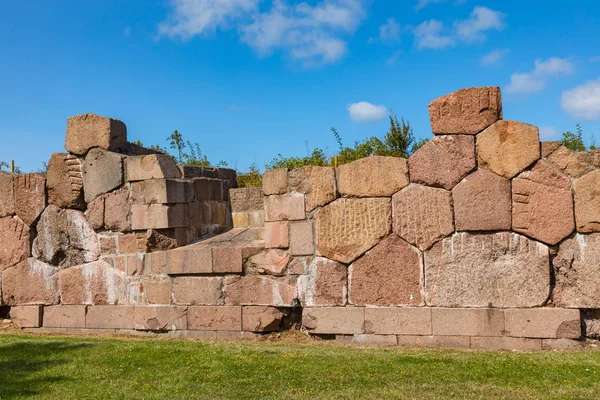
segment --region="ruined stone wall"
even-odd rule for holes
[[[276,169],[265,172],[262,188],[235,189],[233,172],[174,166],[170,158],[162,155],[127,156],[108,151],[123,144],[109,135],[110,141],[70,145],[67,129],[67,154],[52,156],[46,184],[38,174],[14,178],[0,174],[0,214],[5,247],[0,254],[3,301],[17,325],[38,329],[89,332],[117,331],[163,333],[174,337],[241,338],[297,327],[315,336],[355,343],[529,350],[577,346],[583,338],[600,335],[600,210],[600,152],[573,153],[558,142],[540,142],[536,126],[503,119],[499,87],[463,89],[432,101],[429,108],[434,138],[409,158],[370,157],[337,167],[305,167],[294,170]],[[124,166],[120,181],[107,172],[121,161]],[[110,133],[125,129],[117,122],[106,119]],[[82,125],[70,135],[79,138],[92,128]],[[52,169],[69,178],[52,180]],[[90,181],[88,174],[97,165],[96,178]]]

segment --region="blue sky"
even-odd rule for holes
[[[432,99],[463,87],[498,84],[504,92],[504,117],[538,125],[545,140],[554,139],[580,121],[588,138],[593,132],[600,142],[600,1],[531,0],[527,1],[445,0],[315,0],[303,2],[288,0],[94,0],[0,1],[0,160],[14,159],[23,170],[37,170],[52,152],[63,151],[66,120],[69,116],[90,112],[121,119],[127,124],[130,140],[140,139],[146,144],[165,143],[165,138],[176,128],[189,140],[199,143],[212,162],[223,160],[243,170],[254,162],[261,168],[276,155],[305,155],[307,147],[329,147],[333,153],[336,144],[328,128],[336,126],[346,144],[386,132],[388,109],[410,121],[418,137],[432,137],[426,106]]]

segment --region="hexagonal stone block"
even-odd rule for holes
[[[592,170],[593,170],[592,159],[592,154],[588,152],[574,152],[564,146],[560,146],[547,157],[547,160],[562,170],[571,177],[576,178]]]
[[[485,168],[509,179],[515,176],[526,168],[540,158],[539,130],[535,126],[515,121],[498,121],[477,136],[477,142],[478,164],[480,168]]]
[[[549,251],[547,246],[515,233],[502,232],[490,234],[457,233],[434,245],[425,255],[425,290],[426,302],[429,306],[440,307],[497,307],[501,308],[520,307],[537,307],[545,303],[550,293]]]
[[[478,231],[511,230],[511,188],[510,181],[490,171],[484,169],[480,169],[465,177],[452,191],[456,231]]]
[[[559,170],[544,160],[540,160],[531,169],[520,174],[512,181],[513,207],[512,212],[513,230],[548,244],[554,245],[573,232],[574,228],[573,207],[573,202],[570,179]]]
[[[450,190],[463,178],[471,171],[475,168],[475,141],[472,136],[460,135],[447,135],[445,136],[437,136],[428,142],[409,158],[408,162],[410,173],[410,180],[413,182],[435,187],[441,187]]]
[[[316,234],[317,250],[320,255],[344,263],[350,263],[375,245],[383,238],[389,234],[391,226],[391,201],[387,198],[346,199],[339,199],[317,211],[316,216]]]
[[[421,252],[394,234],[393,233],[351,265],[349,274],[351,278],[349,296],[349,303],[360,306],[390,306],[423,305],[421,276],[422,266],[422,256]]]
[[[575,213],[576,224],[578,232],[583,232],[587,233],[600,231],[600,191],[597,189],[600,188],[600,170],[596,170],[585,175],[575,180],[573,184],[574,193]]]
[[[433,134],[477,134],[497,121],[502,118],[502,105],[501,92],[499,87],[494,86],[492,87],[475,87],[462,89],[434,100],[429,105],[429,113]]]
[[[24,223],[31,226],[35,223],[40,215],[44,210],[47,204],[46,191],[46,178],[41,174],[33,173],[14,176],[14,186],[15,212]]]
[[[416,184],[412,184],[397,193],[392,197],[393,219],[393,232],[421,250],[426,250],[436,242],[454,231],[453,214],[451,192],[438,188],[428,187]]]
[[[296,192],[305,194],[305,206],[307,212],[312,212],[315,208],[328,204],[337,198],[336,181],[335,172],[334,168],[330,167],[309,166],[296,169],[289,172],[288,177],[288,190],[292,192]]]
[[[360,159],[340,166],[337,171],[338,189],[341,195],[345,197],[385,197],[390,196],[409,184],[407,160],[403,158],[395,157],[372,156]]]

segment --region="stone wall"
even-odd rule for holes
[[[434,138],[409,158],[369,157],[342,166],[268,170],[263,177],[263,188],[236,189],[234,171],[176,166],[170,157],[127,145],[124,123],[91,115],[70,118],[67,131],[67,154],[53,154],[47,177],[33,174],[15,177],[0,174],[0,233],[6,246],[0,252],[3,304],[9,306],[13,322],[25,329],[77,332],[139,332],[201,338],[244,338],[298,327],[312,335],[350,343],[525,350],[571,347],[600,334],[600,188],[600,152],[572,152],[557,142],[539,142],[538,128],[521,122],[503,120],[501,95],[498,87],[467,88],[434,100],[429,107]]]

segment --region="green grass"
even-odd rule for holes
[[[62,337],[15,335],[0,335],[0,399],[40,398],[45,399],[170,399],[182,398],[215,399],[223,398],[266,399],[370,399],[393,398],[419,399],[464,398],[485,399],[496,398],[519,399],[600,399],[600,352],[562,352],[516,353],[427,350],[407,350],[391,348],[346,347],[327,343],[306,344],[254,342],[217,343],[171,340]]]

